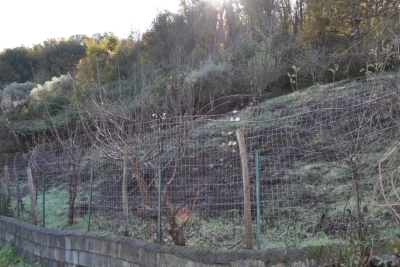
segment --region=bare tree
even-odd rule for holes
[[[33,141],[36,145],[31,150],[28,156],[33,166],[41,172],[45,171],[42,167],[44,162],[55,162],[51,165],[57,166],[60,172],[61,173],[67,173],[69,199],[68,206],[68,224],[71,225],[74,223],[75,202],[77,197],[78,183],[80,179],[80,172],[84,166],[83,162],[86,156],[84,147],[85,139],[80,136],[82,124],[78,119],[72,127],[68,122],[68,118],[65,119],[65,126],[64,130],[57,126],[59,122],[47,112],[48,116],[51,120],[52,124],[51,128],[41,134],[37,134]]]
[[[102,102],[98,101],[93,93],[91,104],[80,105],[81,119],[85,126],[85,130],[93,150],[97,151],[97,157],[114,160],[123,164],[123,171],[121,192],[122,198],[122,207],[124,222],[125,235],[129,235],[129,213],[131,209],[128,199],[128,182],[131,178],[136,181],[141,198],[141,205],[137,208],[140,213],[153,220],[157,217],[158,193],[154,188],[159,188],[158,173],[163,173],[162,189],[163,211],[169,225],[169,233],[176,245],[186,245],[186,239],[181,228],[189,221],[190,211],[197,198],[193,199],[191,204],[182,206],[169,198],[168,193],[169,186],[177,176],[178,172],[176,161],[181,158],[191,131],[190,120],[185,121],[185,117],[179,117],[179,119],[167,118],[165,114],[155,114],[152,118],[145,114],[150,113],[146,104],[147,100],[145,95],[135,92],[134,100],[120,98],[118,105],[108,105],[104,97]],[[180,132],[174,140],[170,138],[166,145],[166,138],[170,129]],[[146,175],[142,169],[146,168]],[[162,161],[163,166],[159,167]]]

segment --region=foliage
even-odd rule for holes
[[[57,77],[53,77],[51,81],[47,81],[44,85],[38,85],[37,87],[33,88],[31,92],[30,93],[30,97],[37,101],[42,100],[48,100],[55,97],[59,97],[67,94],[71,94],[73,91],[73,79],[71,75],[67,74],[68,75],[63,75],[58,78]]]
[[[351,75],[356,76],[355,72],[349,70],[350,65],[349,58],[354,62],[361,61],[365,72],[366,71],[378,72],[380,70],[387,70],[398,64],[398,61],[394,64],[392,56],[398,53],[398,37],[395,31],[398,31],[400,25],[394,18],[398,16],[399,8],[392,8],[397,5],[389,1],[377,1],[373,3],[367,1],[361,0],[351,2],[349,1],[324,1],[307,0],[306,13],[307,20],[304,20],[304,27],[300,35],[300,42],[307,47],[310,46],[314,49],[323,49],[336,56],[325,67],[331,67],[334,63],[338,65],[347,62],[346,66],[340,67],[340,69],[348,69],[347,75]],[[362,67],[358,67],[360,72]],[[335,78],[338,78],[335,72]]]
[[[13,82],[22,83],[29,81],[32,76],[32,70],[30,64],[30,58],[29,51],[26,47],[22,46],[23,47],[18,47],[14,49],[7,49],[0,53],[0,87],[3,87]]]
[[[281,64],[279,55],[275,56],[267,52],[269,51],[261,51],[256,52],[253,57],[250,58],[245,68],[246,70],[246,76],[250,83],[252,89],[251,91],[253,95],[261,96],[266,87],[278,78],[281,74],[283,69]]]
[[[82,41],[85,37],[84,36],[76,35],[67,39],[63,38],[59,40],[55,39],[46,40],[41,44],[34,45],[33,48],[19,47],[12,49],[7,49],[1,52],[0,53],[0,87],[4,87],[14,82],[23,83],[29,81],[37,83],[43,83],[55,76],[65,75],[69,72],[73,72],[80,59],[85,56],[85,48]]]
[[[22,83],[18,83],[14,82],[3,89],[3,96],[6,95],[10,95],[12,100],[21,100],[25,98],[30,95],[31,90],[37,86],[38,86],[38,84],[30,82]]]
[[[85,47],[83,41],[86,37],[77,35],[67,39],[63,38],[59,40],[51,39],[44,41],[43,44],[35,45],[34,46],[31,52],[31,61],[33,72],[33,80],[39,83],[43,83],[55,76],[65,75],[68,73],[74,73],[79,60],[85,56]]]
[[[86,82],[92,85],[96,83],[99,87],[101,84],[117,80],[119,69],[118,67],[119,63],[114,61],[115,54],[120,44],[120,40],[112,33],[104,33],[103,35],[99,34],[96,35],[92,38],[88,38],[82,41],[86,47],[86,57],[80,60],[77,68],[78,70],[77,76],[81,81]]]
[[[33,267],[40,267],[39,263],[32,264],[27,261],[26,260],[22,255],[22,257],[18,257],[15,250],[14,246],[12,242],[9,242],[8,244],[0,246],[0,266],[3,267],[26,267],[30,266]]]
[[[229,62],[223,61],[224,62],[215,63],[213,59],[210,57],[203,63],[198,70],[192,72],[190,76],[187,78],[187,82],[195,88],[196,94],[200,96],[197,102],[202,102],[207,101],[204,97],[208,96],[208,102],[205,102],[206,105],[210,104],[210,110],[214,109],[214,103],[215,99],[223,96],[224,95],[229,95],[230,90],[232,81],[232,66]]]
[[[303,88],[308,85],[329,83],[360,76],[368,76],[367,83],[374,76],[399,67],[399,35],[400,25],[396,19],[398,3],[391,1],[377,1],[373,4],[364,0],[335,2],[331,1],[301,0],[295,2],[286,0],[237,0],[215,1],[194,0],[181,2],[178,13],[162,12],[155,17],[149,30],[142,33],[132,32],[125,38],[120,38],[109,32],[91,36],[77,35],[66,38],[46,40],[30,48],[18,47],[0,52],[0,87],[5,88],[1,93],[3,100],[3,115],[17,124],[11,126],[29,128],[38,126],[42,130],[51,124],[46,115],[57,116],[64,111],[74,113],[73,109],[92,102],[91,96],[97,101],[106,99],[116,102],[122,99],[134,99],[140,95],[142,103],[136,102],[136,107],[142,105],[145,101],[152,113],[165,113],[177,115],[187,113],[207,113],[219,104],[218,99],[228,98],[232,94],[251,96],[257,101],[261,99]],[[13,101],[21,100],[29,90],[30,82],[41,84],[35,87],[30,95],[36,102],[32,103],[27,102],[11,110]],[[35,121],[27,125],[30,119]]]

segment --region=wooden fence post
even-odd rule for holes
[[[239,130],[236,131],[236,135],[238,142],[240,154],[242,169],[243,184],[244,200],[244,219],[245,227],[246,249],[253,249],[253,243],[254,243],[253,239],[252,228],[251,209],[250,194],[249,175],[247,159],[247,155],[245,141],[243,131]]]
[[[37,218],[36,199],[36,195],[31,168],[29,165],[27,168],[28,185],[30,194],[31,208],[32,223],[33,225],[37,225]]]

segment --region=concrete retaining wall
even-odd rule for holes
[[[18,254],[23,255],[31,262],[38,262],[43,266],[53,267],[57,266],[70,267],[92,266],[99,267],[103,266],[122,267],[141,267],[164,266],[178,267],[229,266],[241,267],[282,266],[322,266],[331,265],[333,260],[329,259],[333,254],[323,247],[300,249],[295,248],[267,250],[268,251],[249,250],[231,251],[203,249],[173,246],[164,246],[123,237],[90,234],[77,231],[68,231],[48,229],[35,226],[6,217],[0,216],[0,243],[4,244],[12,240]]]

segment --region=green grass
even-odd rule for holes
[[[19,257],[16,253],[14,246],[12,242],[9,243],[5,245],[0,245],[0,267],[30,267],[28,266],[35,267],[39,267],[41,266],[37,263],[33,264],[28,262],[23,256]]]
[[[45,227],[53,229],[76,230],[83,230],[87,229],[87,221],[80,217],[76,216],[73,225],[68,225],[68,192],[66,188],[58,187],[46,191],[45,198]],[[31,203],[29,194],[22,198],[24,209],[20,211],[20,220],[31,222],[31,217],[30,213],[31,209]],[[38,194],[37,200],[37,204],[38,226],[43,226],[43,194]],[[11,203],[11,209],[16,211],[16,201],[14,199]],[[21,188],[24,184],[20,184]],[[17,216],[16,212],[14,216]]]

